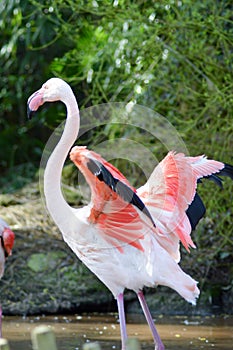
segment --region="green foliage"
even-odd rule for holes
[[[209,0],[205,2],[180,1],[153,1],[133,3],[129,1],[42,1],[3,1],[0,9],[2,17],[0,23],[2,34],[0,41],[1,45],[1,71],[0,94],[1,98],[0,115],[0,124],[4,129],[1,135],[1,166],[8,167],[19,162],[38,159],[42,146],[41,141],[45,141],[48,135],[42,124],[54,125],[64,118],[64,111],[61,106],[48,111],[40,110],[40,123],[37,118],[33,123],[26,123],[26,98],[45,80],[52,75],[60,76],[72,84],[77,96],[81,107],[111,101],[133,101],[156,110],[170,120],[180,133],[193,154],[203,150],[209,155],[230,160],[232,144],[232,130],[231,115],[233,96],[231,73],[232,67],[232,28],[231,5],[228,0],[220,3]],[[39,122],[39,127],[35,132],[35,126]]]
[[[43,144],[48,135],[45,128],[43,128],[44,118],[39,121],[36,120],[27,124],[26,107],[26,103],[27,99],[32,92],[41,85],[41,81],[46,80],[50,74],[49,65],[56,55],[58,55],[65,51],[65,45],[64,40],[59,40],[56,35],[56,29],[53,29],[56,23],[50,21],[47,16],[46,12],[40,13],[32,2],[24,0],[19,1],[17,0],[8,1],[2,0],[0,6],[0,28],[1,32],[0,43],[0,57],[1,61],[0,72],[1,77],[0,84],[0,130],[1,134],[0,139],[0,172],[17,164],[34,160],[39,161]],[[52,46],[56,38],[58,45]],[[35,125],[39,126],[37,132],[35,130]]]
[[[203,149],[210,156],[223,156],[223,148],[216,147],[216,143],[223,143],[226,160],[231,157],[232,139],[232,123],[230,123],[233,98],[231,73],[232,67],[232,52],[230,48],[233,37],[230,3],[225,2],[221,4],[210,1],[203,3],[199,1],[194,4],[190,1],[180,2],[140,2],[136,4],[131,4],[127,1],[115,2],[116,6],[104,1],[73,4],[73,14],[69,20],[69,27],[73,28],[73,35],[70,39],[73,43],[72,48],[61,57],[54,60],[50,69],[57,75],[64,77],[76,87],[83,105],[87,105],[111,101],[124,101],[133,100],[156,110],[167,117],[178,129],[192,149],[193,154]],[[60,14],[70,7],[70,1],[65,4],[61,3],[56,7]],[[67,23],[63,21],[62,28],[68,28]],[[82,17],[82,26],[77,26]]]

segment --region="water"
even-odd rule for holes
[[[112,349],[121,350],[119,336],[120,333],[117,315],[113,314],[105,314],[103,315],[48,316],[32,317],[4,317],[3,322],[3,337],[8,339],[11,350],[28,350],[32,349],[30,334],[35,327],[41,324],[49,325],[55,331],[58,350],[81,350],[84,343],[90,341],[98,341],[103,350],[108,350]],[[194,350],[206,349],[222,350],[233,349],[233,316],[211,317],[183,317],[157,317],[155,320],[158,331],[164,343],[167,350],[185,350],[189,349]],[[128,315],[127,320],[127,328],[129,337],[137,337],[140,341],[143,350],[154,350],[153,343],[150,331],[142,315]]]

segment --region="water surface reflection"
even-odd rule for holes
[[[101,349],[106,350],[113,349],[120,350],[120,346],[119,335],[120,333],[117,315],[112,314],[102,315],[49,316],[27,317],[4,317],[3,324],[3,336],[9,340],[11,350],[27,350],[32,349],[30,335],[33,328],[41,324],[49,325],[54,331],[56,335],[58,350],[81,350],[84,343],[90,341],[98,341],[101,345]],[[211,317],[183,317],[157,317],[155,320],[158,330],[167,350],[185,350],[190,349],[194,350],[205,349],[223,350],[232,349],[233,339],[233,316]],[[141,315],[128,315],[127,324],[128,333],[130,337],[137,337],[140,341],[142,346],[142,350],[154,350],[152,338],[148,327],[144,319]]]

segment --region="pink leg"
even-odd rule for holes
[[[144,296],[142,291],[140,291],[137,293],[140,304],[142,308],[147,321],[152,333],[154,339],[155,345],[155,350],[164,350],[165,348],[157,331],[153,320],[147,304]]]
[[[122,350],[125,350],[126,348],[127,332],[126,327],[126,323],[124,307],[124,298],[123,293],[120,293],[117,297],[117,301],[119,317],[120,325],[121,336],[122,346]]]

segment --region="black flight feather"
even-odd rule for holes
[[[147,216],[151,221],[155,228],[155,224],[151,215],[145,205],[136,193],[129,187],[121,181],[120,180],[115,178],[105,166],[98,161],[92,159],[88,159],[87,166],[91,173],[96,176],[99,180],[103,182],[108,186],[116,193],[126,202],[134,205],[135,206]]]
[[[214,175],[218,174],[216,175],[221,176],[227,176],[231,178],[233,181],[233,166],[229,164],[225,163],[224,164],[224,168]]]
[[[222,181],[223,183],[223,179],[222,179],[218,176],[225,176],[230,177],[233,181],[233,166],[229,164],[225,163],[224,164],[224,168],[218,172],[215,173],[208,176],[202,177],[209,179],[213,181],[219,186],[222,188],[223,186]],[[201,182],[200,180],[197,182]]]
[[[198,223],[202,218],[205,215],[206,209],[202,201],[202,200],[198,194],[197,192],[192,202],[189,206],[186,212],[187,215],[191,225],[193,231],[195,229]]]
[[[204,205],[200,197],[196,192],[196,194],[193,201],[189,206],[186,212],[187,215],[189,219],[189,220],[193,231],[195,229],[197,225],[200,220],[205,214],[206,210]],[[204,176],[203,178],[198,180],[198,183],[202,183],[202,179],[208,179],[213,181],[219,186],[222,188],[223,186],[222,182],[224,181],[218,176],[227,176],[231,178],[233,181],[233,166],[229,164],[224,164],[224,168],[218,172],[215,173],[208,176]]]

